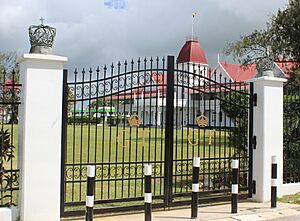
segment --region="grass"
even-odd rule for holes
[[[279,202],[287,203],[296,204],[300,204],[300,193],[296,193],[298,194],[287,195],[283,196],[284,197],[278,199]]]
[[[164,129],[158,128],[135,128],[99,126],[68,126],[67,148],[66,157],[66,162],[69,163],[118,162],[160,161],[164,161],[164,153],[165,133]],[[202,158],[212,158],[227,157],[234,154],[234,149],[228,146],[228,134],[223,131],[213,131],[193,130],[174,130],[174,154],[173,159],[190,159],[194,156],[199,156]],[[209,141],[212,141],[209,147]]]

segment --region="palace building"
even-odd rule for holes
[[[180,50],[178,55],[176,67],[195,74],[201,76],[199,79],[187,80],[186,84],[193,84],[192,87],[202,87],[206,93],[203,93],[182,87],[174,87],[174,124],[178,126],[191,126],[196,125],[196,117],[202,115],[207,116],[209,120],[208,125],[217,125],[221,127],[229,127],[233,126],[233,122],[222,109],[220,103],[220,99],[213,99],[216,93],[222,93],[223,89],[216,87],[217,83],[229,85],[232,89],[238,84],[239,90],[241,84],[254,77],[257,73],[255,64],[245,67],[238,64],[231,64],[218,60],[217,66],[213,68],[209,67],[204,51],[196,38],[189,38]],[[141,118],[141,123],[147,126],[161,125],[165,122],[166,110],[166,88],[162,86],[157,87],[151,86],[137,89],[122,95],[122,98],[132,101],[131,111],[125,106],[119,107],[119,112],[129,117],[132,113],[137,113]],[[288,77],[286,74],[290,64],[275,63],[274,74],[278,77]],[[161,80],[166,81],[167,78],[159,79],[161,76],[156,72],[151,72],[151,85],[156,85]],[[206,79],[212,80],[209,85],[205,85]],[[211,84],[212,81],[216,82],[215,86]],[[247,85],[242,88],[247,90]],[[166,82],[161,83],[166,84]]]
[[[174,89],[174,125],[178,127],[195,126],[197,116],[206,116],[208,120],[208,126],[230,127],[234,126],[234,121],[227,116],[221,104],[222,100],[221,97],[226,95],[226,87],[232,89],[247,91],[249,86],[245,82],[255,76],[257,72],[255,63],[246,67],[238,64],[230,64],[224,61],[220,61],[218,56],[217,66],[213,68],[209,66],[205,53],[197,38],[189,38],[180,50],[175,64]],[[106,124],[110,118],[120,118],[129,119],[132,115],[140,117],[141,126],[161,126],[165,124],[166,114],[166,88],[167,82],[166,73],[162,73],[154,68],[151,72],[147,73],[148,78],[147,83],[137,85],[132,89],[120,93],[116,93],[109,99],[114,100],[113,106],[107,107],[98,107],[98,110],[94,109],[88,110],[82,115],[89,115],[90,113],[95,117],[99,118],[103,117]],[[276,77],[288,78],[288,70],[293,65],[292,62],[276,62],[273,71]],[[72,113],[78,116],[83,113],[79,110]],[[136,78],[145,77],[143,72]],[[191,72],[193,77],[191,79]]]

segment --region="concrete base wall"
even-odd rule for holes
[[[300,183],[292,183],[288,184],[282,184],[281,190],[281,194],[282,196],[285,195],[295,194],[299,192],[300,192]]]
[[[19,217],[19,212],[18,208],[14,207],[8,208],[2,207],[4,208],[0,208],[0,221],[17,221]]]

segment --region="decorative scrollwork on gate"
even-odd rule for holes
[[[95,176],[97,180],[109,179],[126,178],[143,178],[144,174],[143,169],[144,171],[144,164],[138,164],[132,163],[130,164],[126,163],[122,164],[118,164],[111,163],[111,164],[96,165],[96,172]],[[85,166],[81,166],[77,165],[75,166],[67,166],[65,173],[66,180],[69,181],[78,180],[85,181],[87,177],[87,167]],[[156,176],[162,176],[164,167],[160,164],[162,163],[158,163],[152,166],[153,174]]]
[[[0,177],[1,191],[0,201],[2,206],[7,206],[16,205],[14,201],[15,200],[11,201],[12,198],[14,198],[13,191],[14,191],[18,190],[19,186],[19,171],[3,170],[2,169]]]
[[[75,99],[81,99],[93,97],[109,96],[111,94],[116,93],[123,90],[129,89],[131,90],[138,87],[149,85],[158,85],[164,83],[164,77],[163,73],[152,72],[148,71],[140,71],[136,73],[131,73],[107,77],[98,81],[89,80],[81,82],[80,81],[69,84],[69,89],[71,94],[74,95]],[[83,75],[84,75],[85,71],[82,71]]]
[[[210,174],[217,173],[222,173],[220,172],[226,173],[230,173],[231,171],[231,162],[230,158],[226,159],[206,160],[201,160],[200,163],[200,174],[203,173],[212,173]],[[176,170],[175,171],[176,174],[185,174],[192,175],[193,166],[192,165],[192,160],[187,160],[189,161],[180,161],[175,163],[174,165]],[[240,164],[243,165],[243,169],[246,169],[248,165],[246,159],[244,160],[239,161],[244,163]]]
[[[177,79],[176,83],[179,85],[189,85],[189,87],[195,87],[200,86],[202,81],[203,81],[202,77],[191,73],[181,73],[179,70],[177,74]]]

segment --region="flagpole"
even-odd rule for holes
[[[192,40],[194,40],[194,18],[196,14],[196,12],[193,12],[192,15]]]
[[[194,14],[192,17],[192,39],[193,41],[193,37],[194,33],[193,35],[194,31]]]

